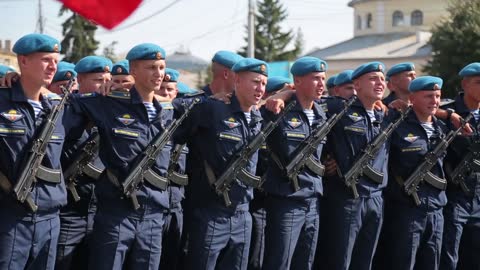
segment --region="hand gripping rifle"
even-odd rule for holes
[[[345,108],[337,114],[332,115],[323,125],[318,127],[310,134],[308,138],[303,141],[299,147],[297,153],[285,167],[286,174],[291,182],[295,192],[299,190],[298,176],[305,166],[318,175],[322,176],[324,172],[324,166],[315,160],[312,155],[317,150],[318,146],[326,137],[335,124],[340,120],[357,98],[358,97],[354,96],[345,103]]]
[[[423,180],[427,182],[438,189],[442,190],[446,190],[446,181],[438,177],[432,173],[430,171],[437,162],[441,155],[443,155],[447,149],[454,139],[460,132],[465,126],[468,121],[472,118],[472,114],[470,114],[462,121],[462,125],[458,129],[450,131],[437,145],[434,149],[426,154],[424,160],[415,170],[410,176],[404,183],[404,189],[407,194],[408,195],[413,197],[414,201],[417,206],[421,204],[417,191],[418,191],[419,185]]]
[[[35,138],[33,142],[25,163],[21,170],[21,173],[13,189],[16,198],[22,203],[26,202],[28,207],[34,212],[36,212],[38,208],[31,196],[32,185],[37,181],[36,177],[40,170],[48,170],[48,168],[44,168],[41,163],[46,153],[46,149],[55,129],[56,124],[64,108],[66,102],[70,94],[70,90],[74,83],[74,79],[70,79],[66,87],[61,88],[64,94],[60,102],[53,107],[37,137]]]
[[[376,136],[372,143],[368,144],[362,152],[363,152],[356,160],[353,165],[349,170],[344,176],[346,186],[351,188],[355,199],[359,197],[359,195],[356,186],[359,177],[363,175],[367,176],[367,177],[380,185],[383,181],[383,173],[377,171],[369,164],[371,160],[375,158],[382,146],[388,139],[396,128],[400,125],[411,110],[411,107],[408,107],[406,111],[402,113],[398,119],[395,122],[391,123]]]
[[[131,199],[135,210],[137,210],[140,206],[136,194],[136,188],[141,183],[148,173],[151,167],[155,162],[158,155],[168,142],[175,131],[189,114],[191,110],[200,100],[197,97],[186,109],[180,118],[173,120],[171,124],[167,127],[152,140],[146,148],[139,156],[135,165],[123,182],[122,187],[124,194]]]
[[[262,145],[271,132],[274,130],[283,119],[284,115],[290,111],[295,105],[297,101],[291,101],[278,116],[276,120],[268,123],[252,140],[252,141],[233,157],[232,161],[226,167],[227,169],[223,173],[213,184],[217,194],[223,196],[225,203],[227,207],[231,205],[231,202],[228,193],[234,181],[237,179],[249,186],[258,187],[261,182],[261,177],[250,174],[246,169],[246,167],[251,157]]]

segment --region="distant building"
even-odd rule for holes
[[[11,40],[0,40],[0,64],[12,67],[16,70],[19,70],[17,62],[16,54],[12,52],[12,45]]]
[[[384,62],[388,68],[397,63],[408,61],[415,63],[419,73],[431,55],[431,48],[427,43],[431,35],[430,31],[433,25],[448,15],[447,9],[449,0],[351,0],[347,6],[354,8],[354,37],[350,39],[322,49],[316,49],[307,54],[327,61],[329,66],[328,76],[349,69],[353,69],[365,62],[378,60]]]
[[[206,76],[207,71],[210,63],[202,59],[191,54],[191,52],[185,49],[179,49],[171,55],[167,55],[166,61],[167,67],[177,70],[181,73],[180,80],[188,85],[193,88],[196,89],[198,85],[202,85],[202,81]]]

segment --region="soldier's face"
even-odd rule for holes
[[[356,91],[353,83],[349,83],[338,86],[335,86],[334,89],[335,94],[333,95],[338,96],[346,99],[350,99],[353,95],[356,95]]]
[[[373,102],[382,99],[386,85],[385,84],[385,78],[383,72],[371,72],[361,76],[355,80],[354,84],[358,95],[362,99],[370,101],[368,102]]]
[[[112,85],[112,89],[129,89],[133,86],[135,82],[133,76],[129,75],[125,75],[121,74],[123,75],[114,75],[112,76],[112,80],[113,84]]]
[[[26,55],[18,55],[18,61],[21,69],[22,77],[24,77],[32,83],[42,86],[46,86],[50,84],[56,72],[59,54],[57,53],[50,53],[39,52]]]
[[[392,84],[392,88],[397,91],[401,91],[401,92],[409,94],[408,88],[411,81],[415,79],[416,77],[416,72],[414,71],[405,71],[391,77],[391,79],[390,83]]]
[[[426,116],[433,116],[436,112],[440,104],[441,92],[439,89],[434,91],[420,91],[412,93],[409,98],[412,104],[413,109],[417,115]]]
[[[166,65],[165,60],[136,60],[132,62],[130,68],[130,74],[134,77],[136,88],[141,91],[158,91],[165,75],[165,71]]]
[[[95,73],[82,73],[78,74],[79,89],[79,93],[86,93],[95,92],[99,89],[101,85],[110,80],[110,73],[106,72],[99,72]]]
[[[177,87],[177,83],[175,82],[162,82],[161,86],[159,90],[160,91],[155,91],[155,95],[156,94],[163,97],[169,101],[171,101],[177,96],[178,92]]]
[[[249,106],[258,105],[264,94],[267,81],[267,77],[261,74],[253,72],[241,72],[236,74],[235,83],[235,94],[239,100],[242,106]]]
[[[480,76],[470,76],[472,77],[467,77],[462,80],[462,85],[463,91],[464,89],[465,98],[470,99],[476,102],[480,103]]]
[[[325,88],[326,76],[325,72],[312,72],[300,77],[295,77],[295,87],[298,95],[304,96],[310,100],[315,100],[320,98]]]

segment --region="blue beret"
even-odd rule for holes
[[[177,82],[177,85],[178,93],[182,95],[195,93],[196,91],[192,89],[186,84],[182,82]]]
[[[334,82],[335,86],[338,86],[349,83],[353,83],[352,78],[353,70],[344,70],[344,71],[338,74]]]
[[[283,88],[286,83],[292,83],[292,80],[289,78],[278,76],[273,76],[268,78],[266,88],[266,92],[269,93],[280,90]]]
[[[361,65],[354,70],[352,74],[352,78],[350,79],[354,80],[367,73],[374,72],[380,72],[384,73],[385,69],[385,65],[381,62],[370,62]]]
[[[129,64],[128,60],[124,59],[117,62],[113,65],[111,73],[113,75],[129,75]]]
[[[180,74],[178,71],[170,68],[166,68],[165,71],[165,76],[163,80],[163,82],[178,82],[178,81]]]
[[[318,58],[314,57],[307,56],[298,59],[294,62],[290,70],[292,75],[297,76],[302,76],[312,72],[326,72],[328,66],[326,62]]]
[[[13,71],[14,71],[16,70],[8,66],[4,65],[1,65],[0,63],[0,77],[6,76],[4,75],[7,73]]]
[[[91,73],[106,72],[110,72],[112,68],[112,62],[110,59],[100,56],[86,56],[78,61],[78,62],[75,66],[75,71],[78,73]]]
[[[71,63],[63,61],[60,61],[57,65],[57,70],[52,81],[52,83],[59,81],[70,80],[71,77],[75,78],[77,77],[77,73],[75,70],[75,65]]]
[[[413,71],[415,70],[415,66],[413,63],[409,62],[403,62],[405,63],[400,63],[395,65],[390,68],[386,74],[386,75],[388,78],[399,73],[407,71]]]
[[[410,92],[424,91],[428,91],[441,90],[443,84],[443,80],[441,78],[432,76],[420,76],[422,77],[418,77],[410,82],[409,89]]]
[[[229,51],[225,51],[221,50],[223,51],[219,51],[213,56],[212,61],[220,64],[231,69],[239,60],[243,59],[243,57],[233,52]]]
[[[143,43],[133,47],[127,54],[126,59],[130,61],[131,60],[158,60],[165,59],[166,55],[166,53],[164,49],[159,46],[155,44],[149,43]]]
[[[459,75],[463,77],[470,76],[479,76],[480,74],[480,63],[476,62],[469,64],[462,69],[459,73]]]
[[[335,75],[330,76],[327,81],[326,84],[327,89],[330,89],[336,86],[335,84],[335,80],[338,75],[339,74],[335,74]]]
[[[61,46],[58,40],[54,38],[47,35],[42,34],[38,34],[29,34],[22,37],[16,42],[12,50],[17,54],[21,55],[25,55],[37,52],[52,52],[59,53],[61,49]]]
[[[268,64],[264,61],[253,58],[244,58],[240,60],[232,67],[232,69],[235,73],[246,71],[258,73],[263,75],[268,76]]]

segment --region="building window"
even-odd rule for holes
[[[362,29],[362,19],[360,15],[357,15],[357,22],[356,20],[357,29],[360,30]]]
[[[366,28],[371,28],[372,26],[372,14],[370,13],[368,13],[366,19]]]
[[[400,11],[395,11],[392,16],[392,26],[400,26],[404,25],[404,16],[402,12]]]
[[[416,10],[411,13],[411,25],[422,25],[423,23],[423,15],[422,11],[418,10]]]

